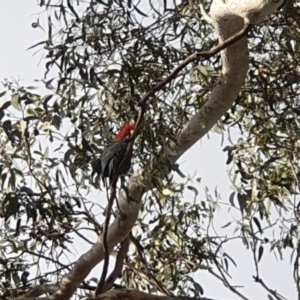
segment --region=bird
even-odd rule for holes
[[[111,185],[114,178],[127,173],[131,166],[132,150],[131,148],[127,154],[127,150],[130,139],[135,128],[135,125],[130,123],[125,123],[121,128],[118,134],[114,138],[114,142],[105,147],[101,155],[96,164],[94,169],[94,173],[96,173],[103,178],[108,177]]]

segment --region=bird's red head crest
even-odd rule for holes
[[[135,128],[135,124],[125,123],[120,130],[120,132],[115,136],[114,140],[117,141],[121,141],[125,139],[126,137],[130,137],[132,133],[132,132]]]

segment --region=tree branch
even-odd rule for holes
[[[287,300],[287,299],[279,294],[276,290],[272,290],[266,286],[266,285],[262,279],[257,276],[253,276],[254,280],[254,281],[259,283],[274,297],[276,298],[274,299],[281,300]]]
[[[20,297],[16,298],[16,300],[19,300],[24,299],[28,300],[28,298],[34,298],[47,293],[54,293],[58,290],[59,286],[58,285],[50,284],[44,284],[34,288],[30,291],[28,292],[24,295]]]
[[[259,15],[257,19],[269,14],[282,4],[282,0],[277,3],[268,2],[263,0],[250,2],[248,1],[230,1],[230,7],[221,0],[214,0],[211,7],[210,12],[213,23],[218,35],[221,46],[214,48],[214,55],[229,45],[231,45],[221,52],[222,62],[222,71],[219,85],[216,85],[212,91],[210,99],[192,118],[184,127],[178,137],[177,143],[173,143],[171,146],[176,154],[169,158],[173,163],[186,151],[207,133],[211,128],[230,107],[237,96],[243,84],[248,68],[248,62],[247,39],[244,37],[235,42],[229,38],[238,32],[243,33],[244,23],[244,17],[253,23],[256,15],[252,16],[253,12],[259,11]],[[113,247],[124,240],[128,235],[137,220],[141,200],[144,193],[152,187],[150,178],[144,177],[144,173],[142,169],[132,175],[129,181],[127,191],[121,190],[118,198],[118,202],[120,211],[113,222],[109,227],[107,233],[107,246],[109,253]],[[60,284],[60,289],[50,299],[61,300],[69,299],[80,284],[89,273],[104,258],[103,237],[101,234],[93,247],[79,258],[71,272],[64,277]],[[143,97],[142,102],[145,101],[161,88],[169,82],[190,62],[189,58],[171,73],[171,77],[169,76]],[[224,46],[226,39],[228,44]],[[165,176],[168,174],[160,174]]]
[[[154,88],[145,94],[139,104],[141,108],[138,116],[136,124],[137,124],[135,132],[133,134],[133,139],[135,139],[142,127],[142,122],[145,111],[145,105],[149,98],[155,95],[156,92],[159,91],[169,83],[176,78],[179,73],[188,65],[192,62],[199,60],[201,57],[206,59],[211,57],[218,53],[229,46],[235,43],[239,40],[244,36],[245,36],[249,27],[249,24],[245,22],[243,28],[238,32],[234,34],[224,41],[220,43],[209,51],[196,52],[188,57],[177,67],[176,67],[172,73],[156,85],[155,84]]]
[[[143,292],[134,290],[126,289],[114,289],[102,294],[95,298],[95,300],[109,300],[113,299],[132,300],[200,300],[198,299],[205,300],[212,300],[214,299],[202,297],[201,298],[187,297],[164,296],[160,296],[148,294]]]
[[[107,242],[107,232],[109,225],[110,220],[111,212],[115,198],[116,198],[116,182],[118,178],[114,178],[114,179],[110,187],[111,187],[111,193],[106,209],[106,215],[104,227],[103,232],[103,245],[105,257],[104,258],[104,262],[102,274],[100,280],[98,284],[95,292],[95,296],[100,295],[104,286],[107,273],[109,264],[109,250]]]
[[[157,288],[158,291],[168,296],[173,296],[173,294],[161,283],[157,280],[155,276],[154,276],[150,273],[146,273],[141,270],[136,268],[131,264],[127,264],[129,263],[125,264],[135,273],[144,280],[148,282],[152,285]]]
[[[122,272],[125,258],[127,254],[129,246],[129,236],[127,236],[127,238],[121,243],[119,252],[118,253],[116,260],[115,267],[113,271],[109,276],[106,281],[105,284],[102,289],[102,293],[104,293],[110,289],[111,289],[112,286],[116,279],[122,276]]]

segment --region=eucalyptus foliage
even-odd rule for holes
[[[56,283],[73,265],[66,257],[73,251],[74,238],[93,244],[84,234],[89,231],[94,238],[102,231],[100,216],[106,204],[106,193],[101,194],[101,204],[96,193],[101,188],[99,178],[93,174],[93,167],[102,150],[124,122],[137,120],[140,99],[188,56],[197,51],[209,50],[216,42],[216,37],[211,26],[201,18],[200,11],[190,5],[191,1],[165,1],[99,0],[95,1],[67,0],[39,0],[42,16],[47,12],[47,24],[33,23],[33,31],[40,26],[47,28],[46,39],[30,48],[42,49],[45,59],[45,77],[43,81],[49,93],[41,95],[32,87],[24,87],[13,81],[5,81],[1,94],[0,121],[0,215],[2,222],[0,252],[0,299],[8,299],[22,294],[39,283]],[[300,76],[300,32],[298,28],[300,13],[289,0],[284,6],[261,25],[252,28],[249,33],[250,69],[245,84],[233,106],[213,129],[220,133],[238,129],[242,135],[240,139],[231,138],[225,143],[234,191],[227,202],[241,211],[234,237],[240,238],[256,255],[256,262],[260,260],[267,244],[281,253],[288,247],[294,250],[292,258],[295,280],[299,282],[298,270],[299,250],[299,203],[300,110],[299,106]],[[229,266],[236,264],[231,256],[222,250],[227,238],[211,234],[207,227],[213,221],[220,196],[207,193],[200,199],[193,181],[178,169],[163,182],[152,169],[150,176],[157,189],[146,195],[139,220],[133,231],[122,280],[126,286],[154,293],[199,296],[206,290],[192,276],[198,271],[219,269],[230,273]],[[162,154],[173,155],[167,146],[195,112],[203,106],[213,86],[218,83],[221,58],[217,55],[202,62],[191,64],[169,84],[148,101],[143,129],[135,142],[134,169],[145,167],[146,173],[150,162],[156,156],[162,168],[169,163]],[[272,240],[263,237],[263,226],[271,226],[273,214],[282,216],[281,234]],[[88,277],[77,294],[83,296],[91,295],[97,279]],[[182,194],[188,190],[195,194],[195,201],[186,201]],[[177,173],[183,178],[179,183],[172,176]],[[126,190],[126,176],[120,183]],[[205,8],[209,7],[211,1],[205,1]]]

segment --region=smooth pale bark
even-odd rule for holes
[[[243,38],[229,47],[221,52],[222,60],[222,70],[220,78],[220,83],[216,85],[211,94],[210,100],[192,118],[184,127],[178,137],[178,143],[171,146],[177,155],[171,156],[174,162],[187,150],[207,133],[211,128],[231,106],[233,102],[236,98],[244,82],[246,74],[248,70],[249,59],[247,47],[247,38]],[[284,0],[214,0],[210,10],[211,19],[214,26],[219,37],[220,42],[240,31],[244,24],[245,20],[251,24],[256,24],[262,21],[264,17],[270,14],[282,4]],[[132,175],[129,182],[128,190],[131,201],[128,201],[127,196],[125,192],[121,192],[118,198],[119,206],[122,212],[109,227],[107,237],[108,247],[111,252],[113,247],[124,240],[134,225],[137,219],[140,206],[140,202],[144,193],[151,188],[151,184],[149,180],[143,176],[143,169]],[[72,271],[63,278],[60,284],[60,289],[50,298],[57,300],[65,300],[70,298],[79,285],[96,265],[104,259],[103,242],[102,236],[100,236],[94,246],[87,252],[80,257],[74,266]],[[142,297],[129,299],[161,299],[142,296]],[[113,296],[105,298],[98,297],[97,299],[119,299]]]

